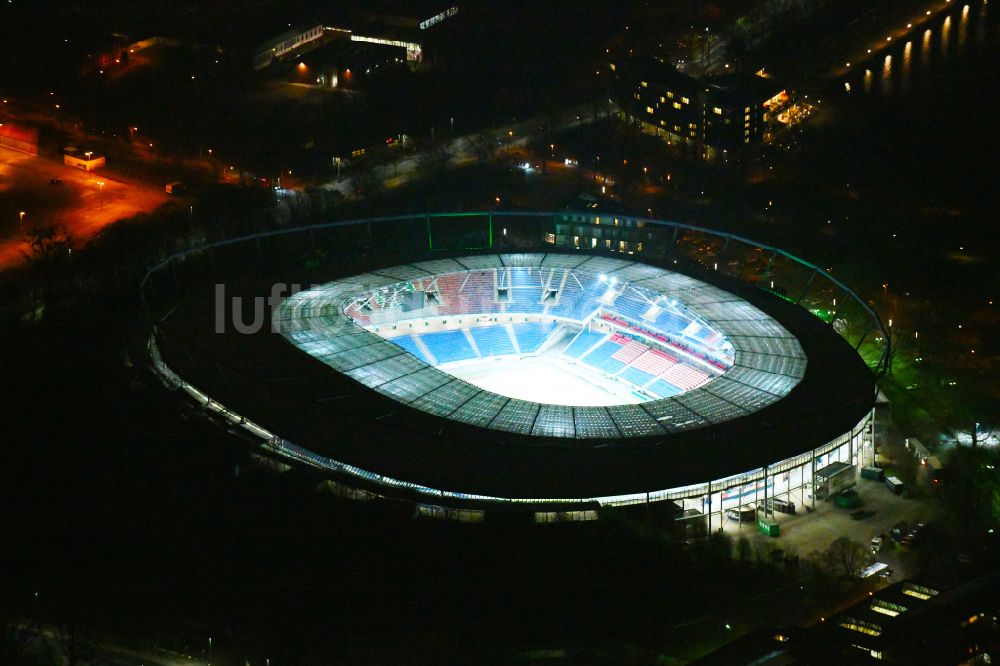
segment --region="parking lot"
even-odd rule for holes
[[[162,188],[128,179],[110,168],[87,172],[72,168],[52,157],[36,157],[0,147],[0,269],[24,261],[23,253],[29,249],[23,235],[33,229],[56,225],[64,226],[77,246],[83,245],[108,224],[141,212],[149,212],[168,200]]]
[[[780,536],[773,539],[774,546],[804,557],[815,551],[823,551],[837,538],[844,536],[868,545],[874,536],[885,535],[881,551],[871,560],[885,563],[895,572],[891,580],[899,580],[913,573],[908,568],[907,547],[894,544],[890,538],[891,529],[901,521],[910,526],[919,521],[927,522],[935,518],[934,506],[918,492],[911,498],[894,494],[883,483],[859,478],[856,487],[860,500],[860,505],[850,508],[837,507],[832,499],[816,501],[815,510],[810,513],[805,506],[798,505],[796,515],[790,515],[774,512],[774,519],[780,524]],[[903,447],[903,438],[891,423],[887,407],[880,407],[876,412],[876,443],[880,451],[880,460],[896,469],[911,468],[917,464]],[[743,523],[741,527],[736,521],[727,520],[724,529],[729,535],[767,538],[760,533],[755,523]],[[926,482],[926,474],[917,476],[922,481]]]

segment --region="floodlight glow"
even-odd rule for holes
[[[282,334],[303,351],[379,393],[431,415],[491,429],[537,436],[571,438],[642,437],[715,424],[754,412],[784,397],[804,376],[806,361],[801,345],[782,325],[746,302],[734,308],[723,290],[680,274],[618,259],[587,260],[616,275],[571,267],[581,260],[541,254],[463,257],[382,269],[376,274],[337,281],[295,294],[279,306],[274,318],[294,322]],[[664,295],[680,291],[687,295],[682,303]],[[749,365],[735,366],[739,352]],[[669,310],[655,305],[673,301]]]

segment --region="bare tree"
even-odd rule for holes
[[[483,130],[471,136],[469,140],[477,156],[478,164],[485,164],[494,153],[497,146],[497,140],[495,134],[488,130]]]
[[[37,264],[51,265],[65,257],[70,249],[72,240],[64,226],[47,226],[34,228],[26,233],[25,238],[29,246],[29,251],[21,253],[30,261]]]
[[[56,633],[56,644],[67,666],[86,666],[97,662],[97,650],[95,638],[90,632],[82,628],[75,622],[68,625],[59,627]]]
[[[32,618],[0,617],[0,663],[14,666],[27,663],[27,654],[39,640],[38,623]]]
[[[739,561],[743,562],[747,562],[751,559],[752,551],[750,541],[746,536],[741,535],[737,542],[737,556]]]
[[[846,536],[842,536],[833,541],[823,555],[823,559],[827,567],[832,571],[845,577],[855,577],[867,560],[869,554],[865,545]]]

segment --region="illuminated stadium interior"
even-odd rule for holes
[[[423,412],[480,427],[544,437],[594,438],[647,437],[721,423],[758,411],[787,395],[803,377],[807,361],[798,340],[774,319],[737,296],[683,274],[619,259],[560,254],[489,254],[408,264],[331,282],[293,295],[276,310],[275,319],[284,336],[300,349],[373,390]]]

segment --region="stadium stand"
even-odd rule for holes
[[[628,317],[636,321],[643,321],[642,317],[650,308],[652,304],[649,299],[640,295],[638,291],[633,288],[626,288],[625,292],[617,298],[612,307],[614,311],[626,317]]]
[[[633,366],[629,366],[618,376],[624,379],[639,387],[641,387],[657,378],[653,375],[649,374],[638,369]]]
[[[651,349],[636,359],[632,364],[634,367],[655,377],[660,375],[679,361],[676,358],[656,349]]]
[[[438,284],[442,291],[443,298],[449,305],[448,310],[445,314],[461,314],[474,312],[483,314],[500,312],[500,306],[496,299],[495,280],[496,271],[491,270],[454,275],[455,281],[446,291],[439,277]]]
[[[664,374],[662,378],[684,391],[690,390],[702,385],[710,379],[709,375],[703,372],[684,364],[676,364],[668,369]]]
[[[505,326],[501,325],[491,325],[493,326],[477,327],[471,328],[470,331],[479,349],[481,356],[485,357],[515,354],[516,350]]]
[[[521,353],[532,353],[538,350],[546,339],[556,328],[556,324],[552,323],[542,323],[533,322],[527,323],[512,324],[512,328],[517,339]]]
[[[404,335],[389,340],[406,351],[416,356],[426,363],[433,365],[438,361],[428,357],[418,343],[415,336],[411,335]]]
[[[662,379],[658,379],[654,382],[645,388],[647,391],[662,398],[670,397],[678,394],[682,392],[679,388]]]
[[[564,355],[573,358],[577,358],[606,337],[606,333],[581,330],[563,352]]]
[[[627,340],[623,347],[613,355],[614,359],[622,363],[627,365],[644,353],[649,350],[649,347],[639,342],[632,340]]]
[[[445,363],[477,357],[462,331],[440,331],[442,332],[427,333],[420,335],[420,339],[426,346],[439,363]]]
[[[626,364],[611,357],[624,346],[625,339],[615,335],[583,357],[582,361],[588,365],[610,374],[613,374],[624,368]]]

